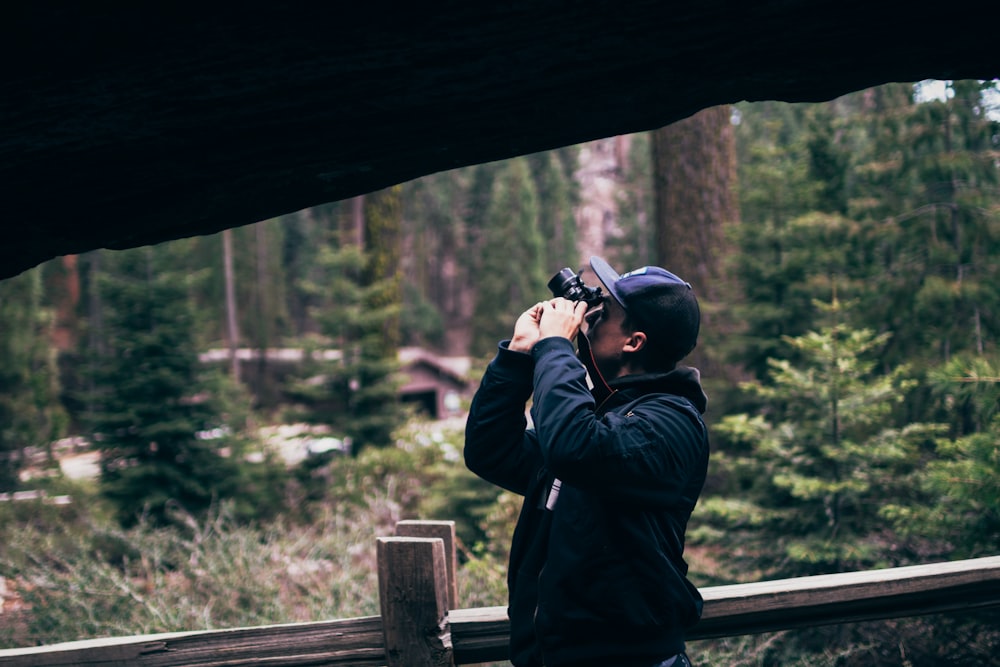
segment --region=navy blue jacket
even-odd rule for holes
[[[488,481],[525,497],[513,538],[508,572],[511,662],[518,667],[585,665],[648,666],[683,650],[685,631],[697,622],[702,610],[702,597],[688,579],[683,555],[685,527],[705,481],[709,452],[707,431],[701,417],[707,402],[697,370],[681,367],[668,373],[621,377],[609,384],[616,391],[599,406],[587,386],[586,373],[570,341],[556,337],[539,340],[530,355],[511,351],[503,343],[487,370],[474,399],[466,427],[465,461],[469,469]],[[531,418],[535,428],[528,428],[524,407],[533,394]]]

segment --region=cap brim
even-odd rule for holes
[[[604,286],[608,293],[610,293],[619,305],[625,308],[624,302],[616,287],[616,284],[621,275],[616,271],[603,259],[593,255],[590,259],[590,265],[595,274]]]

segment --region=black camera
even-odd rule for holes
[[[585,301],[590,309],[602,304],[603,298],[601,287],[590,287],[584,284],[580,276],[567,267],[556,273],[548,283],[548,288],[555,297],[560,297],[575,301]]]

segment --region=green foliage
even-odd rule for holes
[[[361,450],[356,458],[318,455],[291,474],[278,462],[244,463],[257,446],[240,432],[251,416],[249,401],[220,378],[204,378],[193,354],[223,339],[220,237],[181,240],[143,253],[91,254],[115,276],[87,302],[92,351],[101,352],[99,394],[92,397],[105,455],[105,496],[83,504],[126,503],[129,518],[149,503],[151,513],[127,530],[90,518],[93,539],[48,523],[81,521],[80,510],[40,505],[2,507],[7,559],[52,551],[53,560],[23,558],[15,576],[38,583],[34,607],[52,615],[32,628],[38,640],[301,619],[292,609],[325,609],[320,601],[292,601],[301,588],[371,603],[371,532],[388,531],[399,518],[455,519],[463,549],[460,586],[467,605],[504,604],[506,554],[519,500],[477,480],[456,460],[462,434],[425,425],[401,430],[396,394],[395,345],[424,343],[455,353],[489,355],[523,308],[545,295],[545,277],[574,260],[574,147],[443,172],[406,184],[371,209],[368,244],[384,242],[376,259],[344,245],[337,233],[351,228],[353,201],[333,203],[233,231],[239,322],[244,345],[279,346],[307,339],[314,350],[337,349],[341,359],[309,367],[293,392],[318,420],[355,444],[400,445]],[[738,335],[725,335],[726,355],[755,379],[733,410],[713,392],[715,436],[711,476],[688,535],[694,575],[712,583],[997,553],[999,517],[997,336],[1000,326],[998,123],[984,112],[983,82],[956,81],[947,100],[917,103],[909,84],[891,84],[816,105],[740,104],[737,140],[742,221],[729,230],[737,250],[728,258],[742,290],[726,314],[744,323]],[[53,305],[37,272],[0,283],[0,458],[8,486],[16,484],[18,457],[3,453],[45,443],[64,429],[50,335]],[[695,661],[707,664],[923,664],[952,649],[988,656],[990,633],[937,617],[923,621],[729,639],[694,647]],[[607,251],[629,266],[648,263],[651,199],[648,135],[636,135],[621,191],[618,237],[607,238]],[[323,572],[344,554],[364,566],[345,582],[293,580],[266,565],[329,535],[340,541],[316,561]],[[278,517],[288,502],[317,527],[252,527],[246,520]],[[194,576],[219,576],[199,598]],[[226,437],[208,441],[192,435],[217,429]],[[218,551],[221,563],[191,545]]]
[[[741,122],[737,130],[742,221],[730,232],[741,251],[733,259],[745,294],[736,307],[746,332],[727,353],[730,360],[744,362],[759,380],[767,376],[766,358],[789,356],[777,343],[781,336],[796,336],[818,327],[818,314],[810,306],[812,299],[830,300],[834,284],[841,298],[858,299],[851,325],[894,335],[882,350],[880,362],[886,366],[937,364],[960,352],[985,352],[995,347],[997,300],[998,213],[997,122],[984,113],[982,91],[996,83],[952,82],[953,95],[947,100],[916,104],[911,84],[892,84],[853,94],[824,105],[740,104]],[[911,419],[927,413],[922,394],[913,394],[907,411]]]
[[[911,96],[897,86],[877,88],[881,114],[865,116],[870,137],[855,166],[856,190],[850,206],[850,216],[868,222],[874,232],[868,235],[869,274],[877,287],[867,293],[860,312],[866,315],[870,326],[895,330],[894,345],[886,350],[889,363],[921,360],[932,364],[947,361],[951,355],[965,351],[983,351],[995,346],[997,292],[992,288],[1000,277],[995,256],[1000,230],[996,199],[1000,178],[996,162],[998,123],[983,114],[982,84],[967,81],[951,83],[952,98],[915,104]]]
[[[989,358],[978,355],[957,356],[947,363],[928,372],[928,380],[933,394],[949,416],[953,433],[959,434],[981,432],[987,429],[1000,411],[1000,366]]]
[[[727,230],[739,252],[729,260],[732,274],[738,276],[743,295],[733,306],[736,321],[745,322],[741,337],[734,337],[725,350],[728,360],[740,364],[761,381],[767,376],[767,358],[785,358],[791,351],[781,344],[784,336],[797,336],[811,329],[815,316],[814,299],[831,299],[830,278],[831,264],[849,256],[843,238],[850,235],[849,223],[833,213],[821,213],[816,210],[822,183],[809,165],[822,160],[825,173],[836,163],[835,158],[818,156],[819,151],[831,152],[830,147],[810,146],[810,142],[824,142],[805,133],[810,110],[804,105],[766,103],[738,106],[740,122],[736,129],[739,172],[741,222]],[[838,237],[824,239],[823,235]]]
[[[458,287],[454,282],[464,275],[458,263],[466,240],[464,223],[461,216],[464,182],[468,170],[454,170],[414,180],[404,184],[402,197],[404,210],[404,252],[401,263],[405,277],[403,297],[402,332],[404,344],[439,346],[445,342],[445,315],[454,308],[452,295]]]
[[[311,469],[325,484],[325,497],[296,505],[296,514],[282,514],[269,521],[245,521],[232,501],[225,501],[196,516],[177,510],[170,525],[158,525],[144,519],[125,529],[90,512],[96,506],[84,500],[57,514],[31,512],[18,520],[4,519],[5,548],[0,554],[0,571],[28,608],[0,631],[0,646],[23,646],[103,636],[236,627],[363,616],[378,613],[375,537],[392,534],[396,521],[411,518],[456,520],[461,558],[458,580],[462,607],[504,604],[506,553],[517,505],[513,499],[494,505],[498,490],[477,478],[458,460],[463,428],[417,422],[404,432],[398,447],[365,449],[356,457],[339,456]],[[496,541],[496,549],[485,547],[486,541]]]
[[[433,349],[441,347],[445,340],[445,324],[440,311],[413,283],[407,283],[403,285],[404,304],[400,317],[403,342],[419,346],[425,346]]]
[[[117,504],[122,522],[129,523],[145,513],[158,523],[168,520],[168,510],[173,504],[193,513],[207,508],[216,498],[237,495],[241,452],[237,441],[206,437],[206,433],[228,434],[243,427],[229,414],[223,400],[222,379],[209,380],[198,360],[193,310],[187,296],[187,279],[160,266],[151,248],[123,252],[115,258],[115,269],[105,274],[101,287],[105,302],[105,330],[108,354],[94,359],[95,394],[90,397],[94,407],[90,423],[93,440],[101,452],[102,492]],[[223,456],[222,447],[229,446],[236,456]]]
[[[355,508],[380,508],[384,513],[378,523],[388,530],[401,518],[455,520],[457,533],[463,545],[474,546],[486,537],[482,525],[500,491],[471,473],[460,460],[465,427],[413,420],[399,433],[396,447],[363,450],[355,457],[336,456],[307,465],[299,472],[303,483],[312,491],[309,497],[317,506],[332,505],[345,512]]]
[[[514,323],[520,313],[539,300],[548,296],[545,292],[544,241],[540,231],[537,189],[526,158],[515,158],[504,163],[496,175],[485,214],[484,239],[480,249],[480,275],[474,312],[472,354],[489,355],[499,340],[509,337]]]
[[[186,514],[172,527],[157,527],[144,521],[127,530],[104,524],[88,524],[82,530],[45,532],[31,527],[11,534],[0,564],[31,610],[24,615],[23,636],[4,637],[4,645],[29,645],[95,637],[246,626],[378,614],[374,535],[368,525],[332,513],[317,515],[311,525],[256,527],[238,523],[225,505],[199,519]]]
[[[59,384],[55,353],[50,339],[51,313],[43,307],[41,269],[37,268],[20,275],[0,282],[0,491],[10,491],[19,488],[19,474],[25,463],[27,447],[45,451],[50,443],[61,435],[66,425],[66,416],[58,402]]]
[[[536,186],[538,199],[538,227],[543,243],[542,266],[551,274],[568,263],[572,264],[577,257],[576,241],[577,237],[576,223],[574,215],[574,202],[578,197],[576,184],[573,178],[578,150],[572,147],[548,151],[527,156]]]
[[[926,495],[926,502],[918,505],[891,504],[882,513],[905,535],[944,542],[955,557],[972,557],[992,555],[1000,551],[1000,415],[998,411],[1000,384],[995,368],[981,358],[970,364],[956,361],[934,375],[937,391],[947,393],[950,403],[958,414],[965,415],[970,423],[985,425],[968,434],[938,442],[935,457],[916,475],[916,482]]]
[[[302,370],[302,378],[295,378],[287,388],[289,395],[303,405],[304,417],[307,421],[329,425],[335,434],[349,440],[354,454],[368,446],[385,447],[393,442],[393,432],[403,422],[404,414],[398,398],[398,365],[395,346],[387,346],[386,328],[399,317],[400,301],[386,296],[396,288],[397,278],[380,279],[365,285],[363,277],[370,259],[355,245],[346,245],[340,248],[324,247],[318,259],[325,268],[326,280],[309,286],[309,290],[333,295],[328,307],[315,313],[324,337],[318,343],[339,356],[333,360],[322,360],[322,348]]]
[[[240,345],[256,349],[265,348],[305,323],[293,319],[300,308],[300,296],[293,283],[294,271],[302,270],[303,254],[314,248],[309,237],[308,221],[303,221],[301,216],[287,216],[231,229],[229,233],[232,241],[234,290],[236,305],[236,321]],[[225,283],[223,260],[223,233],[177,240],[155,246],[157,254],[167,255],[173,270],[199,276],[196,288],[190,291],[199,337],[207,341],[222,341],[228,338],[227,321],[224,315]]]
[[[374,353],[381,356],[392,356],[400,345],[399,312],[402,300],[401,291],[400,241],[401,229],[401,186],[395,186],[366,196],[364,211],[365,249],[366,260],[362,277],[364,285],[369,291],[364,300],[366,310],[382,313],[379,319],[378,336],[374,336],[365,343],[375,347]]]
[[[842,304],[821,305],[838,323],[787,341],[804,360],[797,366],[785,360],[771,360],[770,384],[750,383],[744,387],[762,403],[762,415],[735,415],[724,418],[717,429],[739,454],[714,459],[714,464],[746,481],[741,483],[747,495],[742,506],[713,499],[701,506],[706,518],[725,535],[763,530],[752,556],[760,562],[770,561],[785,576],[863,568],[886,564],[877,509],[891,500],[913,502],[907,481],[921,457],[921,452],[941,431],[941,427],[913,423],[899,430],[885,426],[894,404],[900,403],[913,383],[905,378],[906,368],[898,368],[885,375],[876,375],[873,355],[888,337],[843,326]]]

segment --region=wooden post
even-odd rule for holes
[[[448,599],[448,610],[458,609],[458,595],[456,574],[457,568],[457,555],[455,521],[404,520],[397,522],[395,529],[395,535],[401,537],[438,538],[443,539],[447,581]]]
[[[377,539],[378,580],[387,667],[454,667],[454,661],[448,614],[448,587],[443,539],[437,538],[386,537]]]

